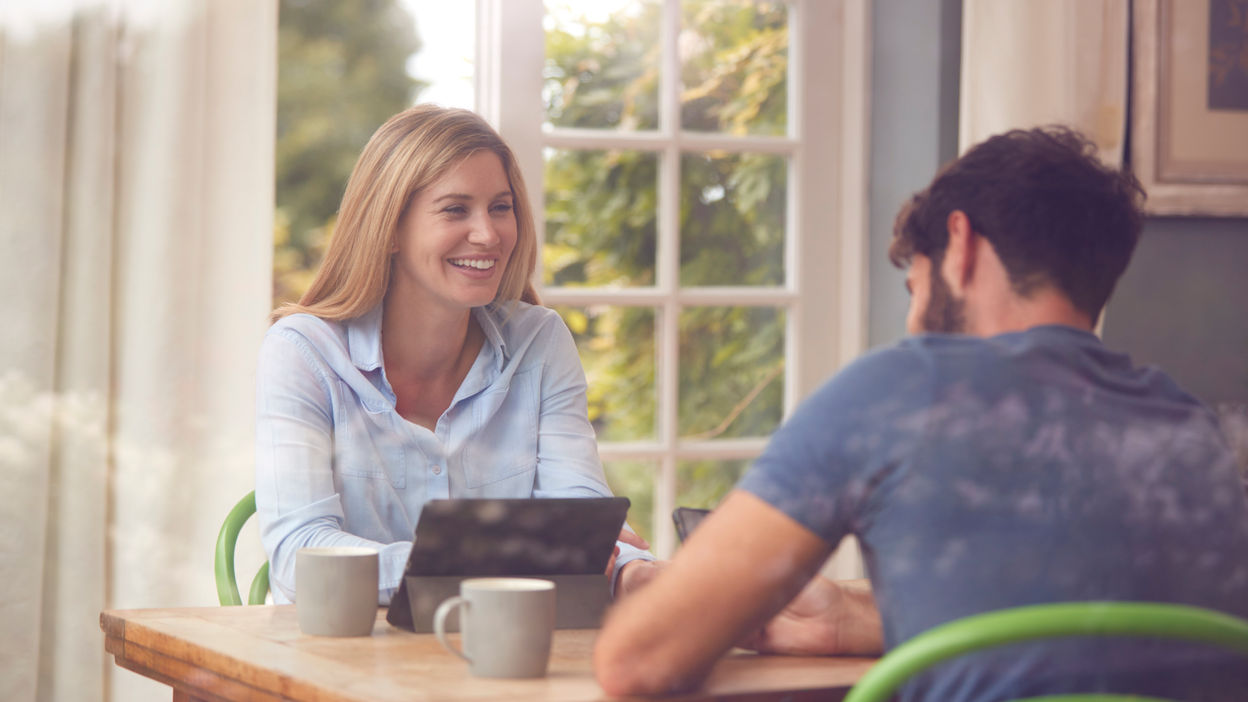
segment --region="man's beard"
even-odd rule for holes
[[[921,320],[922,329],[926,332],[943,333],[964,333],[966,324],[965,315],[965,301],[954,297],[953,293],[934,265],[930,279],[928,303]]]

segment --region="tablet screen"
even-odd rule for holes
[[[473,576],[582,574],[604,572],[630,505],[626,497],[607,498],[553,498],[432,500],[423,507],[415,532],[414,544],[407,565],[405,575],[469,575]]]

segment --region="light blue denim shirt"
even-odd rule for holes
[[[597,497],[610,495],[587,414],[586,382],[571,334],[554,310],[515,302],[513,307],[489,306],[472,310],[487,339],[452,401],[432,431],[407,421],[396,410],[396,397],[384,373],[381,342],[381,305],[363,316],[343,322],[331,322],[306,314],[289,315],[273,325],[266,335],[258,358],[256,514],[270,564],[270,582],[275,602],[286,603],[295,598],[295,552],[306,546],[369,546],[380,553],[380,602],[386,605],[399,583],[419,516],[425,501],[441,498]],[[617,566],[650,554],[622,543]]]

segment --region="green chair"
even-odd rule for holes
[[[1078,602],[1026,606],[973,615],[938,626],[903,643],[888,653],[862,677],[845,698],[843,702],[885,702],[910,677],[944,661],[981,649],[1031,640],[1074,636],[1111,636],[1150,637],[1199,642],[1227,649],[1248,656],[1248,622],[1226,614],[1192,606],[1158,603],[1130,602]],[[1125,695],[1083,694],[1038,697],[1016,702],[1156,702],[1156,698]]]
[[[214,563],[215,579],[220,604],[226,606],[241,605],[242,603],[236,581],[234,563],[235,548],[239,533],[245,523],[256,511],[255,492],[251,491],[240,500],[229,512],[220,530],[216,544]],[[269,588],[269,564],[267,560],[260,568],[251,584],[248,597],[248,605],[264,604]]]

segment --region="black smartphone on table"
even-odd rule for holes
[[[679,540],[683,543],[696,526],[710,513],[710,509],[705,509],[685,507],[677,507],[673,512],[672,517],[677,533]]]

